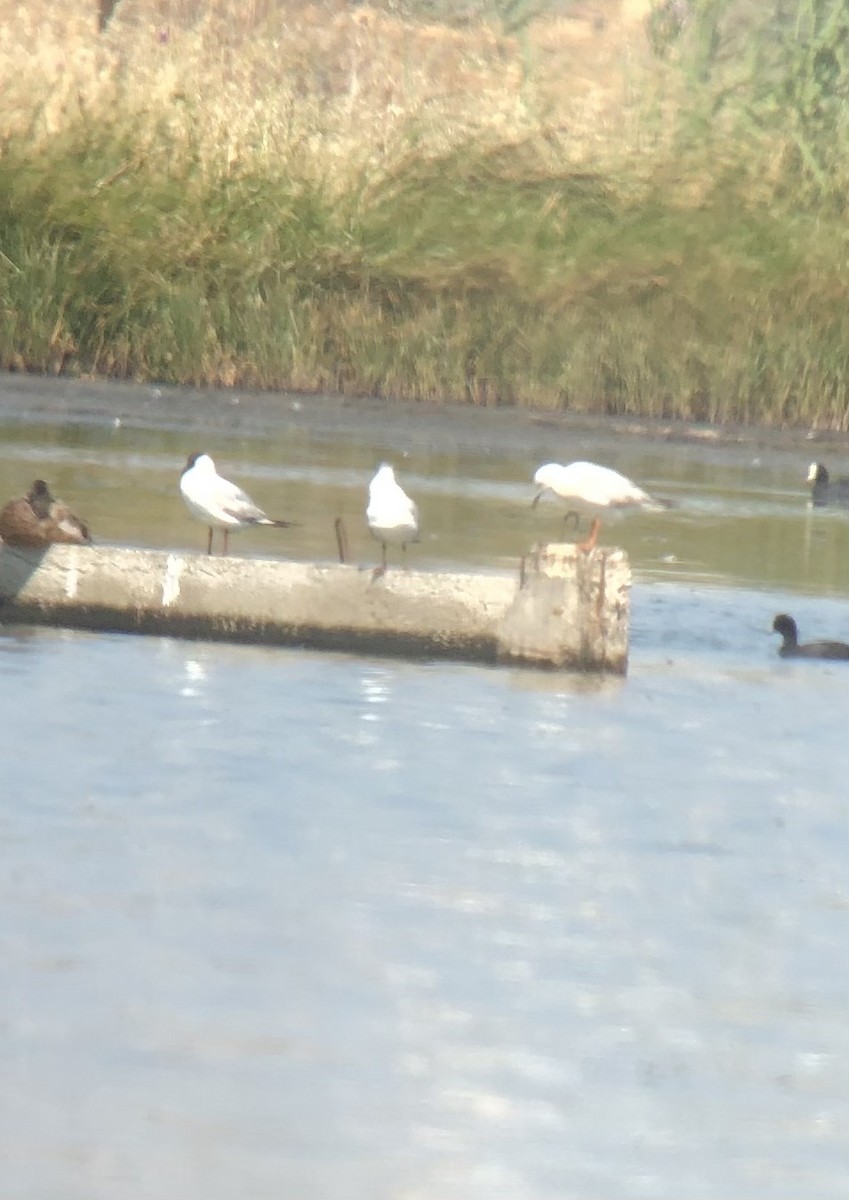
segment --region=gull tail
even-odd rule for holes
[[[666,498],[651,497],[648,503],[642,505],[645,511],[658,513],[678,508],[679,506],[677,502]]]

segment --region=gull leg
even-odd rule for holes
[[[337,517],[334,523],[337,545],[339,562],[344,565],[348,559],[348,543],[346,527],[342,517]]]
[[[375,568],[372,574],[372,583],[384,575],[387,569],[386,543],[382,542],[382,561],[381,565]]]
[[[225,528],[223,531],[223,553],[226,557],[228,553],[228,542],[229,530]]]
[[[210,526],[208,530],[207,556],[211,556],[212,552],[213,530],[213,527]]]
[[[589,534],[586,540],[580,543],[576,543],[577,549],[585,552],[589,552],[595,547],[600,529],[601,523],[599,518],[593,518]]]

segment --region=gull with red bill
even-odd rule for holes
[[[588,552],[596,545],[602,517],[607,519],[638,511],[659,512],[671,507],[671,502],[655,499],[625,476],[611,469],[589,462],[577,461],[567,465],[548,463],[538,468],[534,476],[537,492],[532,502],[535,507],[543,496],[550,495],[565,502],[568,508],[567,517],[571,513],[591,517],[591,526],[587,538],[577,544],[578,549]]]

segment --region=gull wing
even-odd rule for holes
[[[260,509],[246,492],[231,482],[222,479],[217,490],[220,507],[225,514],[237,520],[249,522],[267,519],[265,513]]]

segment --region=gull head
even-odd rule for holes
[[[807,483],[825,482],[828,478],[828,474],[823,464],[813,461],[810,465],[807,477]]]
[[[380,463],[372,480],[372,485],[379,485],[393,483],[395,482],[394,470],[391,464],[385,462]]]
[[[188,458],[182,474],[190,470],[195,470],[201,473],[215,474],[215,466],[211,457],[207,454],[203,452],[193,452]]]
[[[555,463],[550,463],[539,467],[534,474],[533,481],[538,489],[532,501],[532,506],[536,506],[542,497],[547,493],[556,492],[556,484],[563,470],[562,465]]]

